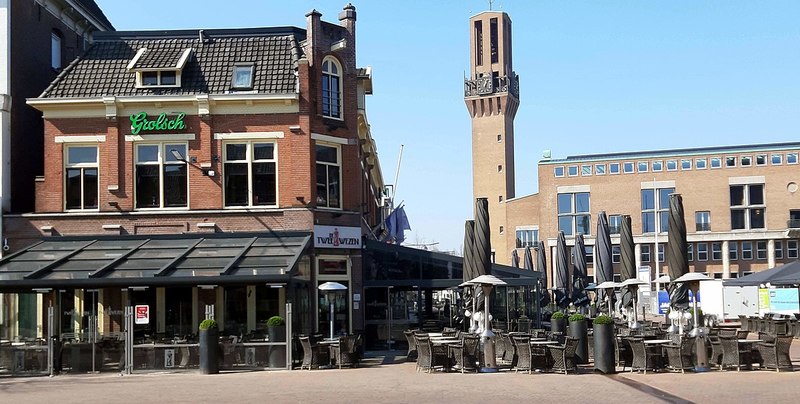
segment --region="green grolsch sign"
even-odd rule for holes
[[[131,132],[133,135],[137,135],[141,132],[158,131],[168,130],[185,129],[186,126],[183,120],[185,113],[180,113],[173,119],[169,119],[166,113],[162,113],[154,120],[148,120],[148,116],[146,112],[141,112],[137,114],[133,114],[130,116],[131,126]]]

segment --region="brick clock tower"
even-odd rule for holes
[[[512,67],[512,45],[511,20],[505,12],[487,11],[470,17],[470,76],[465,78],[464,89],[465,102],[472,121],[472,156],[473,198],[488,197],[491,234],[491,246],[497,263],[509,264],[512,246],[507,244],[507,232],[515,230],[504,228],[506,221],[505,201],[515,197],[514,159],[514,134],[513,121],[519,105],[519,80]]]

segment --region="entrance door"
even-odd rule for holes
[[[365,336],[366,350],[402,350],[407,348],[407,343],[403,331],[412,328],[417,328],[419,324],[417,313],[417,306],[418,292],[411,288],[393,287],[367,287],[365,291]]]

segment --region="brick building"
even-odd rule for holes
[[[351,298],[361,293],[361,239],[382,221],[382,175],[365,110],[365,96],[372,93],[371,69],[356,67],[356,10],[349,4],[339,13],[339,24],[325,22],[315,9],[306,15],[306,28],[286,27],[96,33],[94,43],[62,72],[42,94],[27,101],[44,115],[44,175],[36,178],[35,212],[5,217],[10,255],[0,263],[1,287],[19,292],[17,301],[7,303],[8,312],[27,304],[11,333],[46,336],[41,319],[42,308],[52,305],[72,315],[58,324],[61,332],[87,329],[84,314],[97,308],[100,331],[119,331],[120,319],[111,314],[126,304],[149,303],[155,316],[150,332],[173,334],[192,332],[203,315],[203,306],[213,306],[221,329],[235,335],[263,328],[267,317],[285,314],[285,302],[294,303],[293,327],[298,334],[327,329],[327,306],[316,285],[333,280],[349,287],[336,295],[336,332],[363,329],[363,315]]]
[[[514,190],[513,122],[519,101],[519,79],[512,67],[511,21],[506,13],[489,11],[470,17],[470,76],[465,79],[465,100],[472,123],[473,183],[474,197],[487,197],[490,203],[491,239],[496,262],[508,265],[514,250],[522,257],[525,246],[535,247],[540,239],[551,249],[547,262],[552,263],[558,231],[564,231],[569,245],[574,245],[574,235],[580,233],[585,235],[589,276],[593,276],[594,247],[598,214],[604,210],[609,216],[613,243],[619,244],[618,231],[622,215],[631,215],[638,267],[650,266],[653,279],[666,271],[665,250],[669,193],[682,193],[688,234],[690,269],[717,278],[736,277],[797,259],[800,240],[800,207],[798,158],[800,143],[761,144],[587,155],[553,159],[547,153],[538,164],[538,193],[516,197]],[[618,263],[619,253],[615,246],[613,260]]]

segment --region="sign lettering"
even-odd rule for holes
[[[357,249],[361,248],[361,229],[357,227],[322,226],[315,226],[314,231],[314,244],[316,247],[331,248],[348,248]]]
[[[172,130],[181,130],[186,128],[184,121],[185,113],[180,113],[173,119],[169,119],[166,113],[160,114],[155,120],[149,119],[146,112],[141,112],[130,116],[131,126],[131,132],[133,135],[137,135],[141,132]]]

